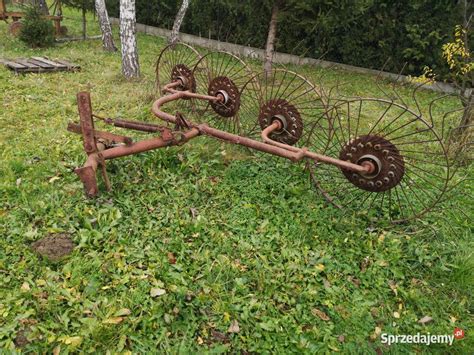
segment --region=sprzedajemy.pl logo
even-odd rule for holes
[[[464,338],[465,334],[463,330],[459,328],[455,328],[453,335],[443,334],[445,335],[426,333],[428,334],[415,333],[417,334],[408,334],[396,335],[384,333],[381,334],[381,343],[389,345],[398,343],[411,344],[424,344],[428,346],[432,344],[448,344],[452,346],[454,339],[460,339]]]

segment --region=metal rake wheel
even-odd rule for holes
[[[411,110],[405,106],[389,100],[370,98],[358,98],[338,101],[328,112],[331,117],[331,143],[326,150],[326,154],[357,164],[367,161],[375,165],[375,171],[365,175],[347,171],[334,166],[317,163],[309,163],[311,178],[313,184],[329,202],[339,208],[348,208],[357,211],[372,211],[374,217],[388,216],[392,222],[403,222],[423,215],[438,203],[447,189],[450,176],[448,155],[441,136],[433,128],[432,123],[424,119],[422,115]]]
[[[321,90],[300,74],[285,69],[273,69],[270,73],[263,72],[256,75],[253,79],[248,81],[242,91],[241,103],[246,107],[245,115],[254,119],[244,120],[245,130],[249,136],[256,136],[276,120],[282,123],[281,129],[271,133],[270,138],[274,141],[292,146],[305,146],[317,152],[324,152],[328,144],[330,128],[326,113],[327,105]]]
[[[196,80],[193,74],[193,69],[202,57],[196,49],[189,45],[184,43],[178,42],[179,43],[167,45],[161,52],[156,63],[156,88],[160,97],[163,93],[164,86],[181,79],[182,84],[174,89],[182,91],[187,90],[192,92],[196,92]],[[178,108],[184,110],[193,112],[195,108],[193,100],[189,99],[190,100],[181,100],[177,102]]]
[[[201,58],[194,67],[193,74],[196,79],[197,85],[196,93],[213,96],[221,95],[223,100],[219,102],[201,101],[197,104],[198,107],[196,121],[209,123],[213,127],[235,134],[246,135],[243,119],[247,119],[245,113],[248,109],[241,99],[241,92],[242,88],[250,78],[253,78],[254,73],[246,63],[236,56],[230,53],[222,51],[211,52]]]

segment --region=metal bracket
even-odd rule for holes
[[[80,119],[80,128],[83,138],[83,143],[84,149],[87,155],[98,154],[99,156],[99,162],[106,187],[110,191],[110,181],[106,172],[106,164],[99,151],[96,138],[97,131],[95,131],[94,126],[90,93],[86,92],[79,92],[77,96],[78,107]],[[75,172],[80,178],[83,183],[85,191],[88,196],[94,196],[98,194],[98,189],[95,169],[92,167],[75,168]],[[76,130],[79,127],[71,127]],[[106,147],[101,144],[102,149]]]

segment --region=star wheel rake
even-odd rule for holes
[[[442,200],[448,190],[454,173],[445,137],[456,120],[456,110],[444,112],[440,99],[433,100],[425,110],[429,112],[428,119],[424,117],[415,96],[416,110],[410,109],[396,92],[397,99],[369,98],[331,99],[332,89],[327,93],[301,75],[285,69],[276,69],[255,74],[241,59],[227,52],[211,52],[202,57],[191,47],[182,43],[164,48],[157,61],[157,87],[163,95],[153,103],[152,112],[156,117],[174,126],[162,126],[152,123],[121,119],[103,118],[93,114],[89,93],[78,93],[80,124],[69,123],[68,130],[82,135],[85,151],[88,157],[86,163],[75,171],[80,178],[88,196],[98,195],[96,173],[100,168],[106,187],[111,188],[105,167],[107,160],[156,149],[184,144],[200,136],[205,136],[273,156],[287,159],[294,163],[305,161],[311,177],[310,182],[325,199],[338,208],[368,214],[371,220],[375,218],[400,222],[423,216]],[[94,129],[94,118],[116,127],[155,134],[150,138],[135,142],[129,137]],[[432,112],[438,112],[435,120]],[[435,130],[435,122],[441,127]]]
[[[330,203],[339,208],[345,208],[359,212],[372,211],[374,217],[387,217],[394,222],[403,222],[423,215],[435,206],[447,191],[450,178],[450,165],[446,148],[442,138],[434,128],[431,120],[427,120],[420,114],[403,105],[390,100],[371,98],[358,98],[338,101],[330,110],[332,126],[330,137],[331,142],[326,151],[327,155],[337,157],[341,160],[357,164],[371,163],[375,168],[371,173],[360,173],[318,162],[308,162],[312,183]]]
[[[198,107],[196,121],[201,122],[205,122],[213,127],[237,134],[247,136],[246,128],[248,120],[254,120],[254,117],[248,117],[249,108],[246,101],[242,102],[242,87],[255,75],[249,66],[238,57],[230,53],[222,51],[211,52],[201,58],[194,67],[193,74],[197,82],[197,93],[211,96],[219,96],[223,100],[215,101],[199,101]]]
[[[177,42],[179,43],[167,45],[160,53],[157,60],[155,68],[156,80],[156,89],[159,97],[166,92],[166,89],[170,84],[178,82],[173,88],[179,91],[185,91],[196,92],[196,80],[193,73],[194,66],[200,61],[202,57],[196,49],[189,45],[181,42]],[[194,112],[195,108],[195,104],[193,99],[181,100],[176,102],[176,109],[188,112]]]
[[[262,132],[276,122],[281,123],[281,128],[270,133],[268,143],[277,146],[285,146],[292,151],[292,146],[299,147],[307,147],[317,152],[323,153],[328,145],[329,137],[329,122],[327,114],[327,104],[321,89],[317,87],[306,78],[292,71],[284,69],[275,69],[269,72],[260,73],[247,82],[242,91],[241,101],[247,109],[245,115],[252,118],[243,122],[247,135],[253,137],[260,136]]]

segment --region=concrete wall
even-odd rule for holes
[[[281,64],[312,65],[327,68],[336,68],[358,73],[379,76],[393,81],[404,82],[411,82],[407,76],[349,65],[306,57],[301,57],[287,53],[275,52],[274,57],[274,62]],[[223,50],[232,53],[241,57],[264,60],[264,50],[262,49],[214,40],[184,33],[179,33],[179,40],[194,46],[199,46],[214,50]],[[137,31],[145,34],[162,37],[168,37],[171,31],[166,29],[146,25],[137,23]],[[425,89],[449,94],[457,92],[456,88],[448,84],[440,82],[424,86]],[[119,19],[115,18],[110,18],[111,24],[119,25]]]

